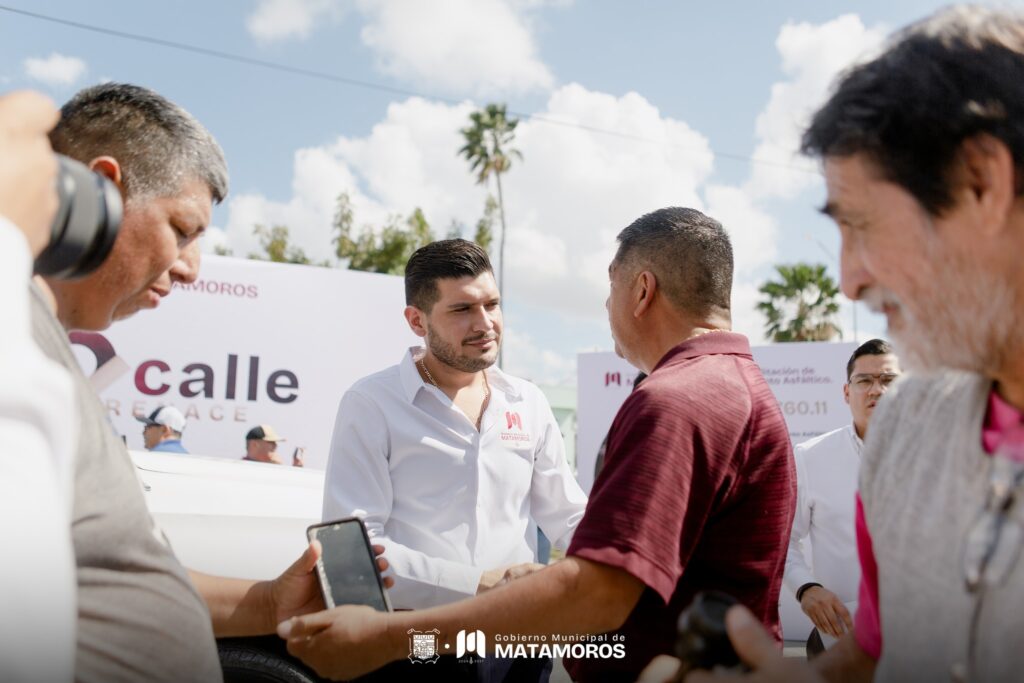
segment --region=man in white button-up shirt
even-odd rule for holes
[[[818,632],[837,638],[852,627],[852,617],[846,605],[857,600],[860,576],[855,535],[855,502],[863,441],[867,433],[868,422],[876,404],[900,373],[899,363],[889,343],[878,338],[858,346],[847,364],[848,383],[844,387],[844,397],[851,410],[852,424],[814,438],[797,446],[795,452],[798,483],[798,497],[784,577],[785,585],[793,591],[801,607],[816,627],[808,641],[809,655],[819,654],[823,648]],[[803,539],[810,537],[812,560],[809,564],[803,546]]]
[[[486,252],[466,240],[443,240],[416,251],[406,268],[406,318],[413,332],[424,339],[426,348],[414,347],[404,355],[399,364],[360,380],[342,398],[334,432],[325,484],[324,520],[354,515],[363,518],[373,539],[382,542],[396,582],[389,595],[395,608],[423,608],[467,598],[498,583],[511,567],[510,577],[528,570],[536,551],[536,523],[558,548],[566,548],[585,508],[586,498],[567,465],[561,434],[545,396],[534,384],[505,374],[495,366],[502,333],[500,297]]]

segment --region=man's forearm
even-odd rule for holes
[[[453,642],[457,632],[466,629],[481,630],[489,634],[506,633],[522,635],[581,634],[596,634],[613,630],[621,626],[639,599],[644,585],[624,571],[578,558],[568,558],[548,568],[487,592],[475,598],[421,611],[395,613],[389,621],[388,636],[395,659],[405,655],[408,648],[406,631],[410,629],[423,630],[439,629],[439,642]]]
[[[842,637],[835,645],[813,661],[814,668],[830,683],[870,683],[874,674],[876,661],[863,651],[851,631]]]
[[[270,606],[269,582],[220,577],[189,570],[190,576],[197,589],[208,606],[215,637],[226,637],[271,634],[276,627]]]

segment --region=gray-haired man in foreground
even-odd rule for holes
[[[1024,503],[1024,324],[1024,196],[1024,18],[1020,14],[977,7],[953,7],[899,32],[882,55],[847,72],[804,136],[803,150],[823,158],[828,195],[824,211],[836,221],[842,236],[842,289],[885,315],[900,357],[911,371],[928,371],[896,384],[874,412],[861,471],[857,523],[862,579],[853,632],[815,661],[814,668],[782,656],[746,611],[737,608],[728,615],[729,632],[738,652],[755,670],[751,680],[1019,681],[1024,664],[1021,642],[1021,606],[1024,602]],[[702,673],[686,680],[700,683],[712,677]]]
[[[197,277],[200,256],[197,240],[209,223],[213,203],[221,201],[227,193],[227,168],[220,148],[208,131],[183,109],[144,87],[106,83],[82,91],[62,108],[60,121],[49,136],[55,151],[79,160],[117,184],[124,201],[124,219],[115,245],[101,268],[79,280],[50,279],[33,290],[34,337],[42,350],[69,370],[74,378],[80,426],[71,531],[77,567],[78,609],[75,680],[108,683],[114,681],[217,681],[222,677],[213,636],[270,634],[283,616],[308,612],[322,606],[312,569],[320,550],[314,544],[276,580],[260,582],[221,578],[185,571],[150,518],[131,460],[70,351],[68,330],[100,330],[145,308],[156,308],[175,282],[190,283]],[[47,644],[40,641],[38,657],[47,657]]]

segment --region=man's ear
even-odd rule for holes
[[[101,156],[95,158],[89,162],[88,167],[93,171],[111,180],[118,187],[123,197],[124,193],[122,170],[120,164],[114,157],[106,156]]]
[[[981,133],[965,139],[960,148],[959,161],[960,201],[968,201],[971,209],[977,213],[975,224],[976,229],[993,233],[1004,229],[1009,223],[1009,215],[1013,208],[1016,198],[1016,170],[1012,154],[1006,144],[991,135]]]
[[[404,315],[411,330],[419,337],[425,337],[427,333],[426,324],[426,315],[417,307],[410,305],[404,309]]]
[[[844,402],[848,405],[850,404],[850,387],[849,382],[843,385]]]
[[[657,288],[657,280],[654,274],[649,271],[643,271],[637,275],[634,287],[635,304],[633,316],[636,318],[643,316],[649,309],[653,301]]]

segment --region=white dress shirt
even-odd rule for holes
[[[794,450],[797,474],[797,505],[785,567],[784,582],[793,593],[806,583],[818,583],[838,596],[842,602],[849,603],[858,600],[860,572],[855,533],[855,502],[863,443],[852,424],[799,444]],[[812,564],[808,563],[802,541],[810,537]]]
[[[492,395],[481,419],[480,432],[443,392],[423,381],[415,365],[424,350],[414,346],[399,364],[358,381],[341,399],[325,478],[324,521],[349,516],[362,517],[375,541],[383,544],[396,585],[388,592],[394,608],[422,608],[452,602],[476,594],[483,571],[535,560],[537,524],[558,548],[566,548],[585,510],[586,497],[567,466],[561,434],[546,398],[536,386],[491,367],[485,371]]]
[[[3,333],[0,337],[0,558],[0,603],[4,612],[0,624],[0,681],[72,681],[77,613],[75,563],[70,534],[74,447],[77,431],[77,416],[71,379],[64,369],[44,356],[32,340],[28,304],[32,257],[22,232],[0,216],[0,318],[3,322]]]

